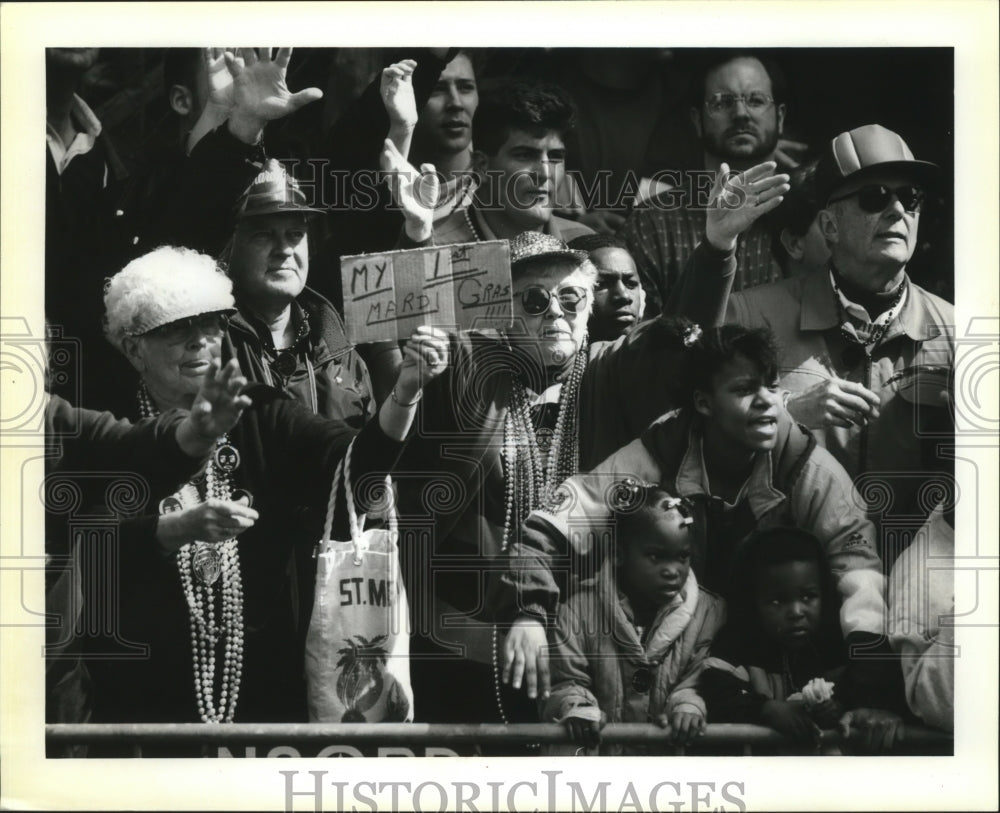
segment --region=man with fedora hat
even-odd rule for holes
[[[238,312],[231,322],[227,343],[248,379],[280,388],[318,414],[344,421],[358,429],[375,413],[368,368],[347,339],[342,320],[330,302],[306,286],[310,263],[308,221],[311,215],[325,212],[321,200],[308,200],[304,191],[279,161],[265,156],[262,144],[267,122],[284,118],[323,95],[316,87],[291,93],[285,80],[292,49],[259,48],[224,53],[226,65],[233,78],[232,105],[226,123],[200,139],[187,160],[180,195],[196,203],[190,216],[173,228],[172,241],[220,258],[232,279]]]
[[[832,254],[829,265],[823,270],[731,295],[726,319],[749,326],[766,325],[774,331],[781,350],[781,385],[791,393],[786,406],[795,419],[812,429],[819,440],[857,481],[862,495],[867,489],[862,477],[878,479],[891,487],[894,514],[910,513],[921,521],[933,505],[919,506],[918,494],[928,481],[947,468],[935,452],[935,437],[951,430],[947,389],[954,363],[953,306],[911,282],[905,269],[916,248],[920,213],[928,188],[937,181],[938,167],[916,159],[900,135],[874,123],[837,135],[826,147],[817,167],[819,226]],[[884,559],[891,561],[896,551],[884,551]]]
[[[344,421],[358,429],[373,415],[375,406],[367,367],[348,340],[341,317],[331,303],[306,285],[309,271],[308,217],[324,210],[312,207],[297,183],[278,160],[268,159],[237,205],[237,224],[222,257],[233,281],[238,313],[230,323],[229,338],[231,348],[248,378],[281,388],[319,414]]]

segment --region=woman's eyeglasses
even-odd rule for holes
[[[552,297],[556,297],[562,310],[568,313],[578,313],[586,306],[587,290],[579,286],[566,286],[560,289],[554,294],[542,285],[530,285],[520,293],[522,306],[527,315],[540,315],[545,313],[549,310]]]
[[[905,211],[913,213],[919,212],[925,199],[925,191],[920,187],[912,185],[907,185],[894,188],[879,184],[865,186],[849,194],[830,200],[834,202],[852,197],[857,197],[859,207],[866,213],[877,213],[883,211],[891,202],[894,197],[898,198]]]
[[[194,333],[214,339],[220,338],[226,331],[229,325],[229,316],[221,313],[201,315],[178,320],[159,327],[147,332],[144,336],[160,339],[168,343],[175,344],[184,342]]]

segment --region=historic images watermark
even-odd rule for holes
[[[663,780],[654,783],[630,782],[612,787],[611,781],[581,782],[565,778],[560,770],[541,770],[536,774],[526,773],[517,781],[443,782],[430,780],[417,783],[398,781],[341,781],[335,772],[320,770],[282,770],[284,811],[312,810],[316,813],[325,810],[377,811],[381,809],[425,811],[520,811],[524,810],[581,812],[628,809],[641,813],[657,813],[668,811],[747,811],[746,783],[738,781]]]
[[[631,209],[640,204],[659,211],[702,210],[715,206],[735,209],[746,203],[746,193],[738,187],[727,188],[727,194],[714,197],[713,192],[719,173],[709,170],[661,170],[648,177],[640,177],[630,170],[618,178],[606,169],[587,175],[577,170],[565,170],[563,182],[555,184],[547,204],[555,209],[581,207],[589,211]],[[326,159],[288,159],[283,161],[310,207],[338,211],[366,212],[384,207],[398,208],[380,196],[380,189],[391,185],[398,173],[394,171],[337,169]],[[453,173],[459,188],[475,187],[476,206],[483,211],[498,211],[510,207],[527,211],[538,204],[535,184],[522,184],[523,179],[534,179],[536,174],[526,169],[515,172],[466,170]],[[434,207],[434,190],[449,181],[442,173],[420,172],[412,187],[417,200],[429,208]],[[651,188],[664,190],[648,198],[642,191]],[[740,177],[740,173],[730,172],[725,179]]]

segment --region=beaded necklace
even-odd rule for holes
[[[866,340],[859,342],[862,346],[876,348],[884,336],[896,315],[896,311],[900,304],[907,287],[907,279],[904,277],[883,320],[880,324],[873,324],[872,329]],[[842,299],[843,295],[837,284],[835,276],[831,274],[835,301],[840,313],[846,317],[845,310]],[[841,332],[849,341],[858,342],[857,338],[852,336],[842,323]]]
[[[504,424],[503,445],[501,455],[505,473],[505,512],[502,551],[506,553],[514,534],[531,511],[548,504],[560,483],[577,473],[579,464],[578,401],[580,384],[588,359],[588,347],[586,337],[576,354],[572,367],[560,391],[557,418],[550,445],[544,460],[531,417],[526,388],[520,375],[514,374],[508,412]],[[495,698],[502,722],[508,723],[501,696],[501,675],[497,627],[493,626],[492,638]]]
[[[453,201],[455,204],[453,209],[458,207],[467,195],[474,182],[470,176],[466,175],[461,175],[456,179],[454,183],[448,182],[442,184],[439,198],[435,205],[435,219],[441,217],[446,207]]]
[[[269,365],[271,370],[280,377],[283,387],[295,372],[298,366],[298,354],[301,343],[307,339],[311,330],[308,314],[304,309],[298,309],[299,321],[296,334],[292,342],[286,347],[282,349],[277,349],[270,334],[266,329],[258,332],[261,337],[265,357],[269,359]],[[308,356],[308,346],[304,355]]]
[[[471,204],[463,209],[464,218],[467,225],[473,236],[474,241],[485,241],[486,238],[481,234],[470,214]]]
[[[242,675],[244,645],[243,592],[237,539],[231,538],[216,544],[199,541],[182,545],[177,555],[177,566],[189,613],[196,702],[200,719],[207,723],[231,723],[234,719]],[[231,474],[239,464],[239,454],[226,435],[216,441],[216,449],[205,469],[204,482],[206,499],[231,500],[233,495]],[[160,514],[182,510],[199,504],[202,500],[196,482],[187,482],[178,492],[160,502]],[[154,417],[159,414],[144,383],[137,394],[141,417]],[[216,657],[222,647],[222,673],[219,689],[216,693]],[[221,590],[216,594],[215,585],[221,578]]]

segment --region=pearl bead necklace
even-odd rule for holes
[[[480,242],[478,241],[483,241],[487,238],[481,235],[470,214],[471,204],[464,207],[463,212],[465,221],[469,229],[473,236],[473,241]]]
[[[513,535],[532,510],[549,504],[556,487],[579,471],[579,437],[577,421],[580,383],[588,360],[588,347],[586,337],[576,354],[570,373],[560,389],[558,413],[551,443],[544,463],[530,412],[525,384],[519,375],[514,375],[508,412],[504,424],[503,446],[501,452],[505,470],[505,512],[502,551],[506,553]],[[495,699],[502,723],[508,722],[501,695],[501,676],[498,627],[494,625],[492,631],[492,647]]]
[[[235,715],[242,676],[244,641],[243,592],[237,539],[231,538],[217,544],[197,541],[183,545],[177,553],[177,566],[189,613],[195,694],[199,718],[206,723],[232,723]],[[232,497],[231,471],[238,466],[238,456],[225,435],[216,442],[216,451],[205,468],[205,492],[207,498],[229,501]],[[202,502],[195,484],[188,482],[171,499],[180,511]],[[140,413],[143,418],[159,415],[144,384],[138,394]],[[222,643],[222,674],[216,703],[217,653]],[[217,602],[215,582],[221,580],[221,594]],[[220,451],[229,457],[225,465],[219,464]]]

